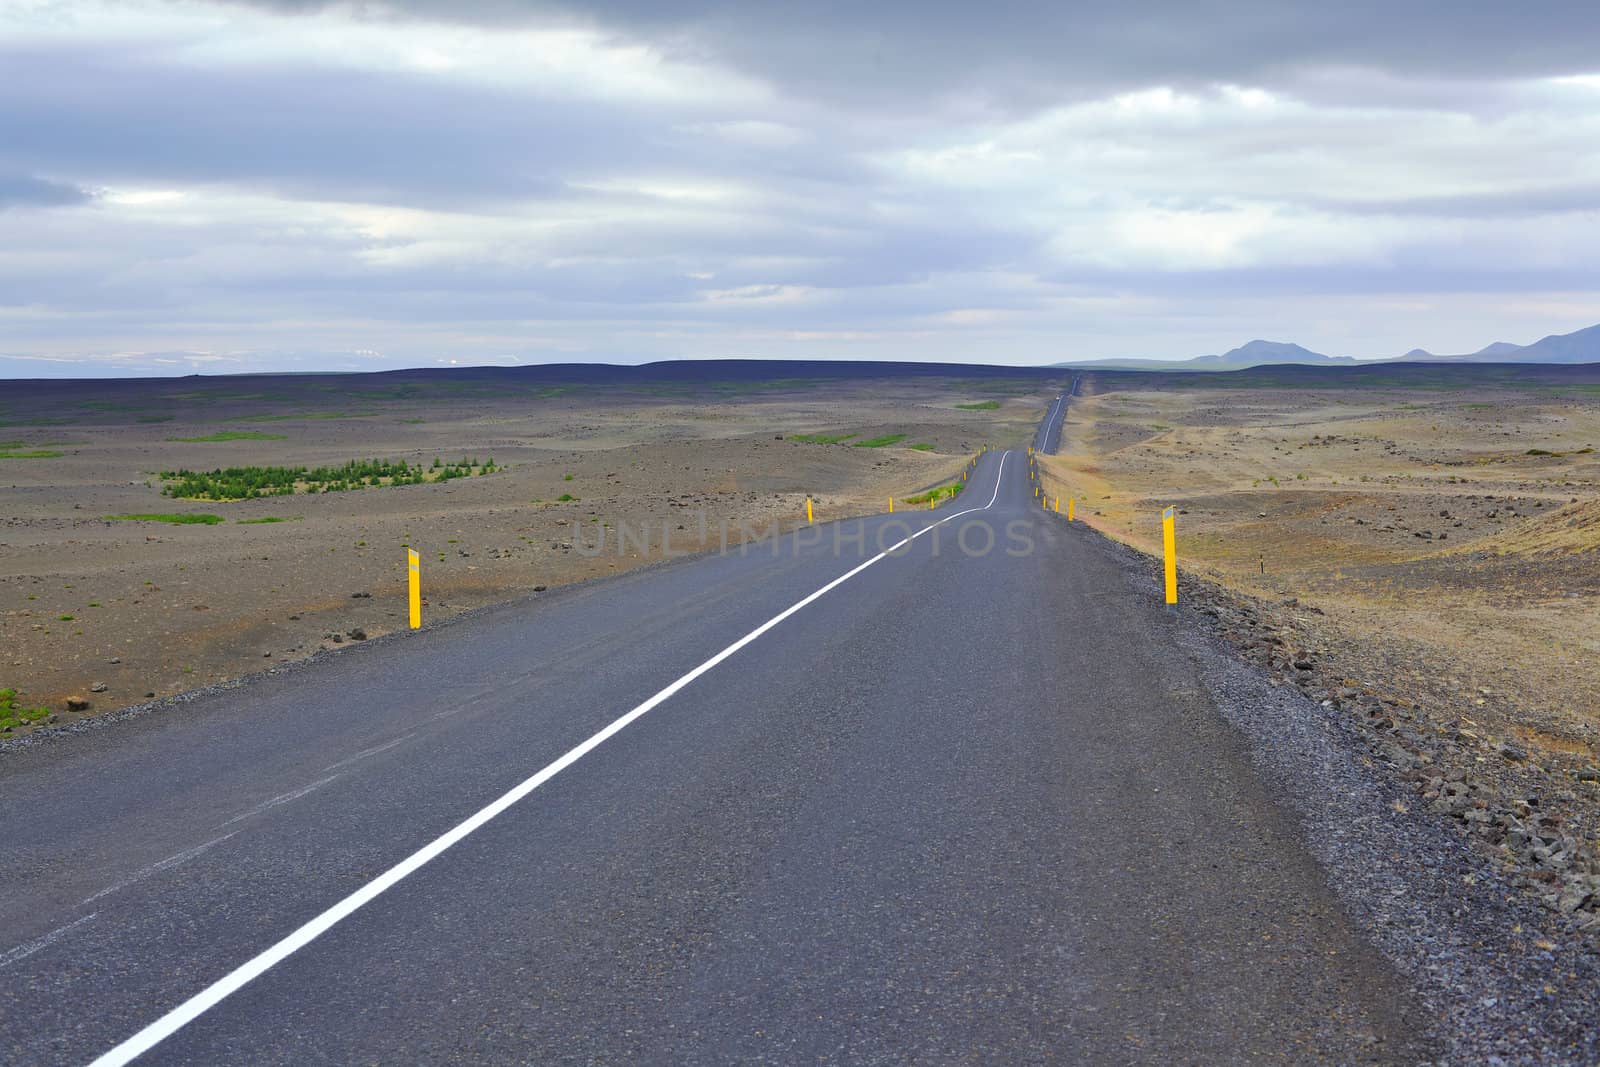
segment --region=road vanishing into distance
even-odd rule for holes
[[[1071,399],[1079,387],[1081,377],[1075,377],[1065,392],[1057,396],[1051,405],[1035,436],[1032,446],[1036,451],[1048,455],[1055,453],[1060,443],[1060,436]]]
[[[1358,935],[1178,648],[1152,579],[1145,594],[1095,535],[1032,502],[1023,450],[983,454],[960,497],[936,510],[819,525],[738,551],[687,558],[474,613],[416,634],[380,640],[155,713],[2,754],[0,1063],[190,1064],[672,1062],[1415,1062],[1424,1025],[1400,981]]]

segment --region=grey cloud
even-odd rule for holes
[[[0,210],[14,206],[47,207],[68,206],[86,203],[94,198],[94,193],[70,184],[46,180],[28,174],[0,172]]]
[[[1082,294],[1130,294],[1163,299],[1219,301],[1327,297],[1331,296],[1388,297],[1403,295],[1577,293],[1594,291],[1599,264],[1561,268],[1511,267],[1491,261],[1461,262],[1458,249],[1453,262],[1446,249],[1430,256],[1414,250],[1396,255],[1397,262],[1384,266],[1323,265],[1308,267],[1237,268],[1200,271],[1106,270],[1051,271],[1040,280]]]
[[[659,116],[586,104],[539,102],[492,90],[377,74],[321,70],[313,67],[205,69],[145,62],[105,46],[69,50],[15,49],[0,53],[7,77],[0,81],[0,157],[15,164],[91,173],[100,177],[234,183],[315,198],[465,205],[476,202],[544,198],[563,192],[566,180],[603,164],[606,168],[672,157],[671,145],[662,145]]]
[[[1559,0],[1531,5],[1462,3],[1457,0],[1357,0],[1333,5],[1322,0],[1160,0],[1143,3],[1036,2],[1029,4],[976,4],[966,0],[818,0],[803,4],[769,4],[735,0],[703,0],[693,3],[646,0],[398,0],[396,8],[415,17],[494,24],[550,20],[587,24],[625,38],[642,40],[682,57],[716,59],[820,98],[893,97],[903,106],[956,95],[976,110],[1025,108],[1069,94],[1159,83],[1183,85],[1229,80],[1276,86],[1328,68],[1359,68],[1418,78],[1439,77],[1472,81],[1591,71],[1600,52],[1600,9],[1588,0]],[[330,6],[308,0],[258,0],[261,6],[296,12]]]
[[[1579,183],[1443,196],[1420,196],[1408,198],[1353,200],[1313,200],[1307,202],[1344,215],[1388,215],[1468,219],[1521,218],[1546,215],[1600,212],[1600,183]]]
[[[1246,18],[1235,3],[1057,6],[922,4],[543,3],[398,1],[413,14],[493,25],[526,22],[584,24],[675,57],[742,69],[779,89],[756,99],[553,97],[548,89],[492,85],[452,74],[343,69],[305,59],[267,64],[224,49],[200,62],[177,40],[121,45],[84,33],[0,46],[1,205],[85,205],[85,186],[171,188],[195,195],[173,208],[109,200],[80,210],[8,213],[0,257],[0,303],[9,306],[8,345],[252,349],[257,366],[292,366],[295,351],[376,348],[434,358],[455,337],[477,352],[608,357],[726,354],[765,332],[748,354],[833,355],[836,347],[785,348],[781,333],[873,334],[863,352],[978,356],[979,316],[941,327],[939,313],[972,308],[1010,312],[989,336],[999,356],[1061,357],[1083,331],[1161,337],[1174,356],[1220,347],[1190,332],[1274,333],[1247,316],[1313,314],[1324,300],[1362,307],[1398,293],[1459,294],[1593,293],[1600,273],[1576,220],[1523,225],[1522,218],[1592,212],[1600,201],[1582,139],[1554,108],[1584,108],[1581,92],[1542,102],[1505,79],[1597,68],[1596,16],[1588,5],[1464,11],[1453,4],[1261,4]],[[1102,257],[1129,267],[1061,267],[1062,233],[1115,242],[1100,219],[1231,210],[1254,202],[1280,209],[1248,243],[1272,267],[1168,270],[1164,234]],[[1291,86],[1296,100],[1276,114],[1123,115],[1115,105],[1006,127],[1019,112],[1125,88],[1219,81]],[[315,201],[443,209],[478,219],[431,218],[414,231],[441,246],[408,248],[405,236],[376,237]],[[1329,244],[1322,263],[1304,265],[1294,223],[1324,215],[1372,240]],[[1429,152],[1402,149],[1452,120],[1459,138]],[[775,138],[723,136],[744,122],[795,131]],[[207,193],[267,193],[239,210]],[[952,161],[934,166],[905,158],[950,149]],[[1317,158],[1351,180],[1318,182]],[[299,12],[324,6],[310,0],[262,5]],[[1555,255],[1538,246],[1564,231],[1570,238]],[[228,29],[196,30],[227,45]],[[1509,113],[1509,129],[1479,120]],[[376,5],[355,18],[392,17]]]

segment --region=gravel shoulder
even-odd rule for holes
[[[1306,840],[1345,907],[1437,1016],[1435,1040],[1450,1053],[1443,1063],[1593,1063],[1600,1057],[1600,960],[1593,949],[1589,863],[1565,875],[1549,872],[1549,856],[1578,853],[1561,812],[1572,798],[1568,783],[1534,763],[1486,756],[1487,739],[1444,737],[1425,713],[1394,695],[1351,686],[1324,687],[1339,664],[1307,654],[1295,604],[1268,604],[1184,574],[1173,629],[1225,719],[1241,734],[1261,775],[1298,815]],[[1158,600],[1159,560],[1079,524],[1076,531],[1119,559],[1133,595]],[[1510,826],[1536,843],[1523,852],[1505,843]],[[1545,783],[1528,789],[1529,774]]]

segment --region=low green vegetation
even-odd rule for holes
[[[936,487],[919,495],[903,498],[904,503],[915,505],[928,503],[947,498],[952,498],[961,492],[965,483],[955,482],[949,484]]]
[[[373,417],[376,413],[370,412],[355,413],[345,412],[306,412],[304,413],[272,414],[259,414],[238,417],[227,421],[242,422],[268,422],[298,420],[323,420]]]
[[[1524,454],[1528,456],[1545,456],[1559,458],[1571,455],[1585,455],[1594,453],[1593,446],[1568,452],[1548,450],[1537,448],[1528,449]]]
[[[556,499],[560,502],[573,502],[581,499],[569,493],[563,493]]]
[[[108,515],[106,519],[112,521],[133,521],[160,522],[174,524],[194,524],[213,525],[226,521],[222,516],[204,513],[146,513],[142,514]]]
[[[21,450],[14,447],[0,450],[0,459],[37,459],[58,457],[65,454],[59,451],[44,449]]]
[[[958,409],[967,410],[995,410],[999,409],[1001,405],[1000,401],[994,400],[986,400],[977,402],[960,404],[955,405]]]
[[[175,417],[171,415],[162,415],[149,414],[137,416],[136,422],[140,423],[151,424],[163,423],[172,421]]]
[[[789,435],[789,439],[806,443],[829,444],[837,444],[851,439],[857,436],[854,432],[835,435],[819,434],[795,434]]]
[[[269,524],[280,523],[290,521],[299,521],[304,517],[298,516],[291,518],[279,516],[264,516],[262,517],[236,520],[237,524]]]
[[[917,443],[907,446],[913,450],[924,451],[932,451],[935,446],[930,443]]]
[[[855,443],[854,447],[873,448],[885,447],[896,444],[905,439],[909,435],[902,433],[884,435]]]
[[[19,726],[35,722],[47,717],[50,713],[47,707],[26,708],[17,705],[17,690],[3,687],[0,691],[0,733],[9,732]]]
[[[252,431],[220,431],[209,435],[190,437],[169,437],[168,441],[186,443],[209,443],[248,440],[258,441],[287,439],[287,435],[267,433]]]
[[[354,460],[338,466],[307,467],[263,466],[221,468],[208,471],[179,470],[160,472],[164,495],[175,498],[229,501],[298,494],[327,493],[383,486],[414,485],[493,473],[498,469],[492,458],[480,463],[475,457],[448,463],[436,456],[431,467],[402,460]]]

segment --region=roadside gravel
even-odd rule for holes
[[[1571,803],[1563,774],[1528,770],[1528,757],[1491,760],[1482,750],[1502,744],[1456,727],[1443,729],[1403,696],[1346,685],[1327,688],[1332,662],[1318,672],[1315,655],[1293,643],[1300,631],[1284,610],[1300,605],[1268,605],[1185,574],[1173,626],[1178,645],[1190,656],[1222,715],[1243,737],[1262,776],[1299,816],[1309,848],[1326,870],[1329,883],[1372,940],[1437,1014],[1437,1042],[1450,1053],[1439,1064],[1600,1063],[1600,965],[1586,912],[1592,905],[1587,872],[1553,876],[1507,840],[1501,812],[1510,813],[1543,856],[1581,854],[1559,815],[1546,817],[1540,808]],[[1158,560],[1078,526],[1118,559],[1135,594],[1159,603]],[[1548,779],[1545,789],[1526,789],[1525,772]],[[1581,907],[1561,908],[1582,890]]]

